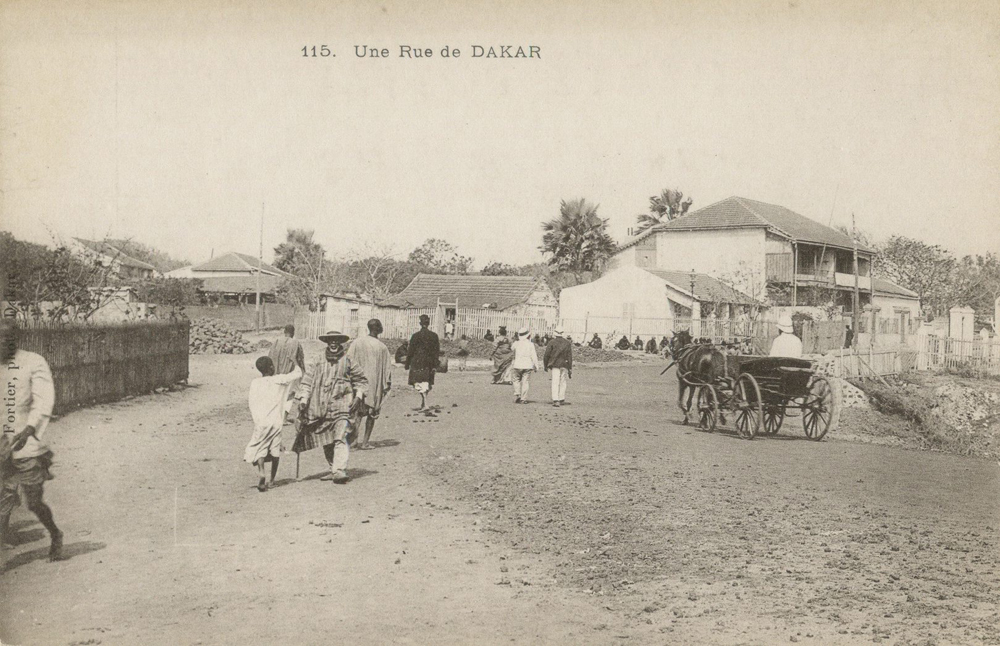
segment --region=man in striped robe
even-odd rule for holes
[[[349,455],[348,434],[356,429],[356,418],[369,382],[357,362],[346,354],[345,344],[350,337],[334,330],[318,338],[328,344],[324,355],[309,366],[296,395],[299,412],[299,430],[292,450],[297,453],[322,446],[331,472],[321,479],[344,485],[349,479],[346,471]]]

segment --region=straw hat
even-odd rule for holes
[[[786,313],[782,313],[777,322],[777,327],[780,332],[792,334],[793,332],[793,326],[791,316]]]
[[[523,327],[518,330],[518,335],[523,336],[528,335],[529,333],[529,328],[527,327]]]
[[[350,339],[349,335],[344,334],[339,331],[328,331],[327,333],[318,337],[320,341],[325,343],[336,342],[341,344],[345,343]]]

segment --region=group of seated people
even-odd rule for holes
[[[655,354],[662,353],[669,345],[669,341],[667,337],[663,336],[659,343],[652,337],[644,343],[640,337],[636,336],[634,342],[630,342],[624,334],[614,347],[619,350],[629,350],[644,351],[650,354]],[[595,346],[594,341],[600,344],[600,340],[595,333],[594,340],[590,343],[591,347],[600,347],[600,345]]]

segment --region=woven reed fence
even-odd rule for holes
[[[187,380],[189,372],[189,323],[185,321],[147,322],[111,325],[55,326],[33,326],[21,330],[19,345],[22,349],[38,353],[46,359],[52,372],[56,395],[55,412],[60,413],[73,408],[94,403],[114,401],[128,396],[146,393]]]

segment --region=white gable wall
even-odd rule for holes
[[[661,279],[640,268],[626,266],[610,271],[594,282],[564,289],[560,293],[560,319],[583,319],[588,316],[621,318],[629,312],[636,318],[672,318],[666,283]]]

